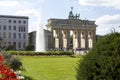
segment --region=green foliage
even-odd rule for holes
[[[8,54],[17,55],[25,55],[29,56],[27,55],[31,56],[44,55],[48,56],[53,55],[60,55],[58,56],[63,55],[73,55],[73,52],[71,51],[50,51],[42,52],[28,51],[7,51]]]
[[[104,38],[104,36],[96,35],[96,41],[98,41],[103,38]]]
[[[14,70],[18,70],[22,67],[22,63],[18,57],[14,55],[3,53],[2,54],[5,60],[5,64],[10,67],[10,68]]]
[[[99,41],[97,43],[94,49],[93,49],[85,56],[84,57],[81,62],[80,60],[79,63],[79,68],[77,70],[77,80],[120,80],[120,33],[115,32],[117,33],[112,33],[108,35],[107,35]]]
[[[73,52],[71,51],[47,51],[46,54],[49,55],[73,55]]]
[[[6,51],[12,50],[16,50],[16,49],[13,45],[9,45],[6,49]]]
[[[32,45],[27,45],[29,46],[26,46],[25,50],[28,51],[34,51],[35,49],[36,48]]]

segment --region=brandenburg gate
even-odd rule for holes
[[[66,50],[73,49],[83,49],[87,50],[92,48],[95,41],[96,34],[96,30],[97,24],[96,26],[95,21],[88,20],[84,20],[80,19],[80,14],[78,14],[74,15],[72,11],[72,8],[71,11],[69,13],[68,19],[56,19],[52,18],[48,20],[48,24],[45,26],[47,26],[47,30],[49,30],[52,34],[50,39],[48,39],[48,42],[51,47],[51,48],[56,49],[68,49]],[[72,42],[71,40],[72,38]]]

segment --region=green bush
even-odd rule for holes
[[[28,51],[7,51],[7,53],[14,55],[23,55],[32,56],[36,55],[34,56],[40,55],[44,55],[48,56],[53,55],[73,55],[73,52],[69,51],[50,51],[42,52]]]
[[[14,70],[18,70],[21,69],[22,65],[22,63],[18,57],[14,55],[8,54],[4,52],[2,54],[5,60],[5,64],[10,67],[10,68]]]
[[[116,33],[112,33],[105,36],[104,38],[97,42],[97,43],[94,49],[93,49],[85,56],[84,57],[80,62],[79,60],[79,66],[77,70],[77,77],[76,75],[77,80],[120,80],[120,33],[114,32]]]
[[[26,46],[25,50],[28,51],[34,51],[35,49],[36,48],[32,45],[27,45],[29,46]]]
[[[6,51],[12,50],[16,50],[16,49],[13,45],[9,45],[6,49]]]

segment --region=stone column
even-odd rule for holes
[[[73,30],[73,49],[75,49],[75,38],[76,34],[75,36],[75,30]]]
[[[90,50],[93,46],[93,31],[89,30],[91,31],[88,31],[88,47]]]
[[[68,49],[70,49],[70,30],[68,29],[64,29],[63,31],[62,29],[63,37],[63,48]]]
[[[81,32],[82,31],[78,30],[78,47],[80,50],[81,46]]]
[[[78,47],[78,30],[74,30],[73,33],[73,49],[77,49]]]
[[[64,30],[62,30],[63,38],[63,48],[65,48],[66,50],[67,46],[67,32],[64,28]]]
[[[88,30],[85,30],[85,49],[88,50]]]
[[[59,49],[57,48],[59,48],[59,30],[57,28],[55,31],[55,48]]]
[[[62,49],[63,47],[63,38],[62,31],[59,27],[59,49]]]
[[[67,33],[67,49],[70,49],[70,45],[71,47],[70,42],[70,30],[68,28]]]
[[[51,33],[52,33],[51,38],[51,44],[50,42],[51,46],[51,49],[54,49],[55,47],[55,43],[54,34],[54,30],[52,28]]]
[[[81,30],[81,48],[84,49],[85,49],[85,31],[83,30]]]

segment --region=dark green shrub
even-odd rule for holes
[[[23,55],[30,56],[43,55],[49,56],[52,55],[73,55],[73,52],[71,51],[50,51],[42,52],[28,51],[7,51],[7,53],[14,55]]]
[[[29,46],[26,46],[25,50],[28,51],[34,51],[35,49],[36,48],[32,45],[27,45]]]
[[[120,33],[112,33],[110,34],[105,36],[104,38],[97,42],[97,43],[94,49],[93,49],[85,56],[84,56],[83,60],[79,61],[79,66],[77,70],[77,77],[76,75],[77,80],[120,80]]]
[[[12,50],[16,50],[15,46],[11,45],[9,45],[6,49],[6,51]]]

